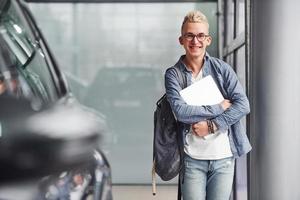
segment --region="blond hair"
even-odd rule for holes
[[[182,21],[181,31],[182,33],[183,28],[185,23],[203,23],[207,24],[208,29],[209,29],[209,25],[208,21],[206,17],[202,12],[195,10],[196,11],[191,11],[188,13],[187,14],[184,18],[183,23]]]

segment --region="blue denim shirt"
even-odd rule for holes
[[[234,157],[239,157],[249,152],[251,148],[246,132],[240,120],[250,112],[250,108],[248,99],[234,71],[228,64],[221,60],[210,56],[209,56],[207,52],[204,58],[203,73],[203,77],[211,74],[224,98],[229,100],[233,104],[225,111],[220,104],[200,106],[195,106],[187,105],[180,95],[179,93],[182,89],[178,81],[177,73],[173,67],[168,68],[165,73],[165,85],[167,98],[176,117],[179,122],[180,132],[185,136],[189,131],[192,124],[201,121],[209,119],[215,123],[219,130],[228,130],[231,149]],[[186,77],[187,85],[191,85],[192,71],[187,68],[183,62],[184,54],[176,64]]]

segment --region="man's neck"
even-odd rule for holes
[[[191,57],[187,55],[186,55],[183,61],[188,68],[192,71],[193,75],[194,76],[195,76],[199,73],[203,66],[204,62],[204,55],[202,56],[197,57],[195,58],[196,57]]]

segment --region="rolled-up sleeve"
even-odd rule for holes
[[[174,68],[170,68],[166,71],[165,76],[165,85],[167,98],[175,115],[176,116],[178,121],[188,124],[190,124],[194,123],[208,119],[213,118],[217,119],[216,117],[223,113],[224,111],[221,105],[221,104],[210,105],[204,106],[193,106],[189,105],[184,101],[179,93],[182,89],[178,81],[177,73],[176,72]]]

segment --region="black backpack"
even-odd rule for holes
[[[181,155],[183,151],[183,147],[182,136],[178,132],[178,123],[165,94],[156,102],[156,109],[154,113],[154,129],[153,152],[153,166],[152,170],[153,186],[153,194],[155,195],[156,191],[155,186],[155,173],[159,175],[162,180],[167,181],[172,179],[178,175],[180,171],[181,167]],[[172,68],[176,69],[177,76],[180,84],[183,89],[187,86],[186,76],[175,66]]]

